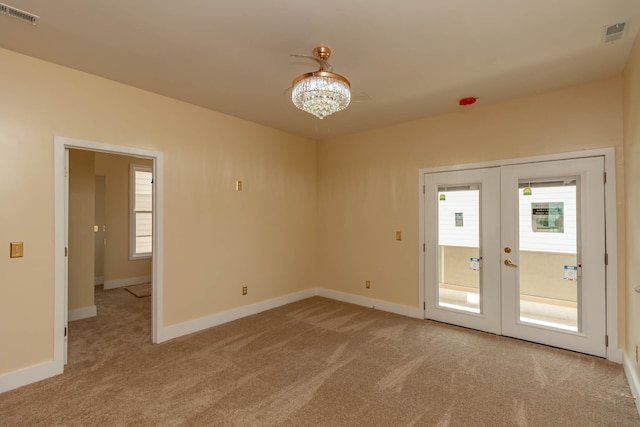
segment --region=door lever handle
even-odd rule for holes
[[[504,264],[506,266],[516,268],[518,267],[518,265],[513,263],[508,259],[505,259]]]

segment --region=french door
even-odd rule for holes
[[[583,159],[563,160],[425,174],[425,318],[605,357],[606,353],[606,296],[604,190],[603,176],[604,160],[601,156]]]

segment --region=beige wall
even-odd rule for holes
[[[318,143],[318,165],[320,286],[415,307],[419,302],[418,170],[423,168],[479,162],[615,146],[617,157],[618,203],[622,207],[622,94],[620,77],[529,97],[466,110]],[[624,224],[619,222],[619,256],[624,258]],[[395,241],[395,231],[403,231],[403,241]],[[371,289],[365,289],[364,280],[371,280]],[[620,290],[624,289],[624,280],[620,280]],[[622,320],[624,306],[619,304]],[[619,220],[623,212],[619,209]]]
[[[630,361],[635,361],[631,367],[635,369],[636,378],[640,377],[640,369],[636,360],[636,346],[640,346],[640,294],[634,292],[633,288],[640,285],[640,222],[638,218],[640,210],[640,193],[639,189],[640,179],[640,36],[638,36],[626,67],[623,80],[624,94],[624,139],[625,161],[624,165],[626,186],[625,197],[626,230],[627,236],[626,243],[627,254],[626,275],[629,279],[624,291],[627,297],[627,317],[626,354]]]
[[[86,151],[70,150],[69,155],[69,178],[68,255],[68,309],[72,310],[94,306],[94,234],[93,229],[95,213],[94,153]]]
[[[25,257],[16,261],[0,255],[0,343],[11,351],[0,351],[0,374],[53,359],[54,219],[53,173],[53,139],[55,135],[161,151],[164,155],[164,326],[170,325],[316,286],[316,143],[309,140],[8,51],[0,49],[0,79],[11,84],[0,85],[0,195],[13,209],[0,209],[0,242],[25,241]],[[244,180],[244,191],[236,193],[234,184],[237,179]],[[240,295],[243,283],[250,289],[247,296]]]
[[[95,153],[95,175],[105,176],[105,205],[107,230],[105,235],[107,242],[104,248],[104,282],[131,278],[151,276],[151,259],[129,260],[129,211],[130,189],[129,180],[130,176],[129,165],[132,164],[152,167],[152,160],[100,153]]]

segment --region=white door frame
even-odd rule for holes
[[[65,337],[67,302],[67,284],[65,264],[66,260],[65,249],[66,234],[65,225],[65,212],[68,202],[65,195],[65,150],[70,149],[77,149],[119,155],[148,158],[153,160],[154,182],[153,215],[154,231],[152,265],[152,342],[157,343],[162,341],[163,295],[163,153],[144,149],[115,145],[58,136],[54,136],[54,278],[54,365],[59,372],[64,372]]]
[[[617,363],[622,363],[623,352],[618,343],[618,275],[616,200],[615,149],[611,147],[607,148],[510,159],[485,162],[419,169],[419,302],[419,309],[423,311],[426,304],[425,293],[425,249],[426,245],[425,232],[425,211],[424,207],[425,199],[425,173],[453,171],[511,165],[556,160],[565,160],[599,156],[603,156],[605,171],[607,178],[605,185],[605,217],[606,251],[608,255],[608,267],[606,273],[607,286],[606,295],[608,348],[607,353],[607,359]]]

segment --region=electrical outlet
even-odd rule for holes
[[[371,284],[369,280],[368,279],[365,283],[365,286],[368,290],[371,286]]]
[[[242,295],[247,295],[248,291],[248,287],[247,286],[243,286],[242,289]]]

